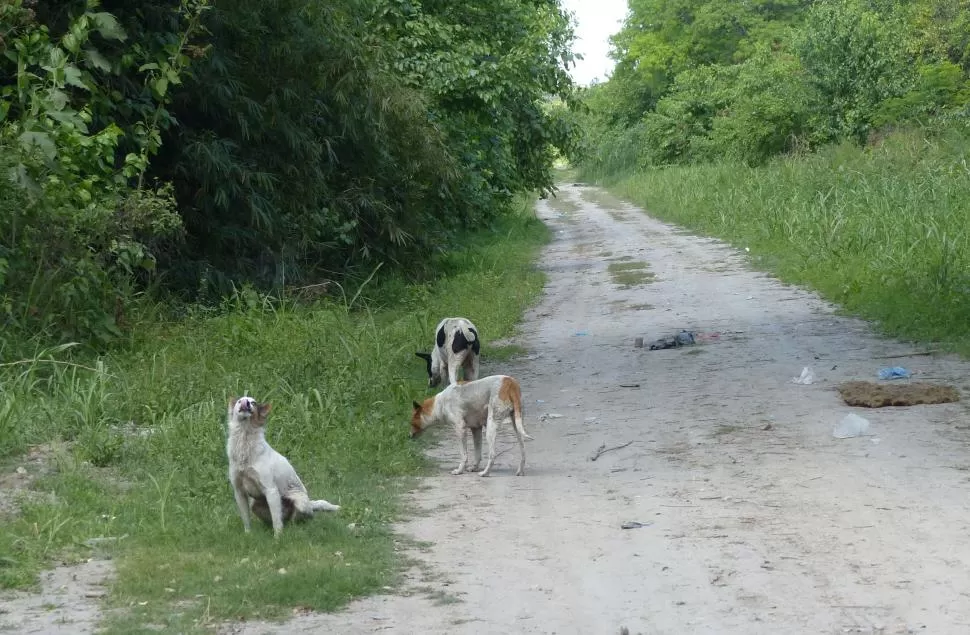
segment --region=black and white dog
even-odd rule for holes
[[[460,317],[444,318],[436,327],[435,346],[430,354],[418,352],[414,354],[426,361],[430,387],[435,387],[440,383],[443,376],[447,376],[449,385],[458,383],[458,370],[464,367],[464,381],[472,381],[477,380],[479,369],[480,338],[476,328],[470,320]]]

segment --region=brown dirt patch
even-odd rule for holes
[[[847,405],[858,406],[873,408],[892,406],[907,406],[925,404],[935,404],[955,402],[960,400],[960,394],[954,386],[934,384],[924,382],[915,382],[907,384],[897,384],[887,385],[864,381],[850,381],[842,384],[837,389]]]

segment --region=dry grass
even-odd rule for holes
[[[865,381],[852,381],[841,384],[837,389],[847,405],[874,408],[893,406],[908,406],[924,404],[934,404],[955,402],[960,400],[960,394],[954,386],[917,382],[902,384],[881,384]]]

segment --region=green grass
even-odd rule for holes
[[[493,364],[499,362],[506,362],[527,355],[528,351],[526,348],[516,344],[504,344],[491,346],[483,345],[481,352],[481,362],[487,364]]]
[[[660,169],[605,180],[610,190],[644,207],[655,216],[750,249],[752,264],[789,282],[809,286],[850,312],[877,322],[887,334],[914,340],[945,342],[964,353],[970,353],[970,179],[968,134],[951,133],[932,136],[911,132],[893,134],[874,147],[840,146],[812,156],[777,160],[759,169],[727,164]]]
[[[651,282],[655,279],[655,275],[648,270],[648,266],[646,262],[629,260],[625,257],[615,259],[620,262],[614,262],[608,265],[608,271],[614,284],[618,285],[622,288],[627,289],[647,283]]]
[[[522,313],[541,291],[544,276],[531,265],[537,249],[547,238],[545,228],[523,204],[523,213],[502,221],[498,230],[469,236],[472,247],[442,258],[443,277],[432,283],[410,286],[394,279],[373,282],[366,292],[311,306],[277,305],[245,292],[217,315],[196,315],[178,323],[143,327],[132,346],[81,366],[63,362],[63,350],[0,368],[0,455],[14,468],[27,447],[58,439],[70,442],[46,458],[47,469],[31,487],[50,496],[25,496],[20,515],[0,519],[1,588],[31,588],[40,570],[57,561],[74,561],[92,556],[88,538],[127,536],[115,546],[103,547],[116,561],[118,575],[107,604],[124,609],[108,623],[114,632],[138,632],[146,623],[184,632],[223,618],[283,618],[296,607],[330,611],[395,583],[404,563],[388,525],[403,514],[400,496],[428,466],[420,444],[407,439],[410,402],[427,394],[425,365],[413,353],[430,347],[435,323],[444,315],[466,315],[475,321],[486,342],[511,335]],[[246,393],[274,404],[267,428],[268,441],[291,460],[313,496],[341,504],[343,509],[285,529],[279,541],[257,520],[250,535],[244,534],[227,479],[224,420],[229,398]]]

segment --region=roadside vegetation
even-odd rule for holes
[[[252,291],[235,294],[222,307],[174,322],[145,325],[136,342],[87,364],[58,362],[58,351],[49,351],[8,369],[0,429],[7,472],[26,464],[32,487],[11,493],[20,511],[0,520],[0,585],[30,589],[39,570],[52,564],[108,555],[118,564],[108,605],[128,609],[113,619],[118,632],[131,632],[140,623],[158,624],[179,632],[223,618],[279,617],[298,607],[320,610],[335,609],[353,598],[395,584],[402,565],[389,524],[401,515],[400,496],[426,467],[420,445],[407,436],[410,402],[428,393],[426,370],[413,351],[429,349],[435,325],[442,315],[473,315],[484,338],[483,363],[490,362],[490,341],[511,335],[524,309],[540,294],[544,278],[531,264],[547,230],[532,214],[532,199],[521,199],[519,213],[506,215],[494,230],[469,234],[470,248],[435,259],[444,275],[432,283],[416,284],[393,278],[336,291],[335,297],[308,304],[273,301]],[[247,393],[272,403],[266,439],[292,462],[312,495],[343,505],[341,510],[286,529],[279,541],[257,520],[251,535],[244,534],[227,479],[225,421],[229,398]]]
[[[107,599],[116,632],[136,632],[148,624],[183,633],[223,618],[280,617],[297,608],[327,610],[395,583],[403,563],[388,525],[401,514],[400,495],[426,467],[419,444],[408,442],[406,419],[412,399],[427,393],[425,370],[413,351],[429,349],[435,323],[446,315],[469,315],[484,336],[483,359],[513,354],[488,342],[508,336],[543,282],[530,263],[546,235],[531,206],[553,187],[553,160],[572,149],[571,24],[557,2],[494,0],[471,7],[447,2],[263,0],[219,4],[208,0],[72,1],[13,0],[0,5],[0,426],[0,588],[33,588],[39,571],[54,564],[110,554],[118,568]],[[341,511],[286,530],[278,543],[259,526],[245,536],[227,483],[224,422],[228,399],[245,393],[273,403],[267,439],[296,466],[311,493],[343,505]]]

